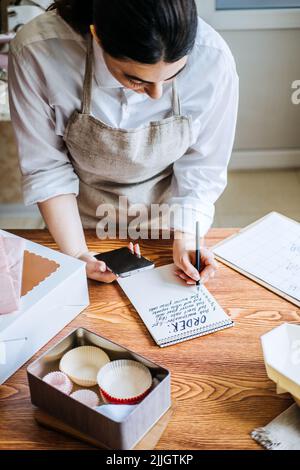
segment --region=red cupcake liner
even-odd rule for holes
[[[136,397],[125,399],[116,398],[112,396],[99,387],[103,399],[113,404],[133,404],[131,405],[137,404],[143,400],[149,393],[151,389],[151,385],[144,393]]]
[[[106,364],[99,372],[97,376],[97,380],[103,399],[110,403],[117,404],[138,404],[149,392],[152,385],[152,377],[149,369],[140,362],[126,359],[121,359]]]

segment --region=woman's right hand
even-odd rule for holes
[[[86,272],[88,278],[100,282],[107,283],[111,283],[116,280],[116,275],[111,272],[111,271],[107,269],[106,264],[102,261],[97,260],[92,253],[86,253],[78,258],[86,263]]]
[[[106,283],[110,283],[114,282],[118,277],[108,269],[105,262],[98,260],[94,257],[93,253],[85,253],[78,258],[86,263],[86,272],[88,278],[96,281]],[[130,241],[128,248],[134,253],[138,254],[140,253],[138,244],[134,245]]]

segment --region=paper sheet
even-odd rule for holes
[[[119,278],[118,282],[138,312],[156,342],[161,346],[172,344],[206,334],[232,325],[233,323],[213,297],[204,286],[189,286],[175,275],[175,265],[169,265],[140,273],[127,278]]]
[[[300,224],[276,212],[272,212],[262,219],[241,231],[240,233],[216,246],[213,251],[217,256],[258,279],[259,279],[285,294],[286,294],[300,302]]]

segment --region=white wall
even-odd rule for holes
[[[294,30],[236,31],[222,32],[223,37],[227,40],[236,59],[240,80],[240,108],[238,128],[236,143],[236,149],[249,149],[256,148],[261,149],[300,148],[300,106],[292,104],[291,96],[292,92],[291,85],[293,81],[300,78],[300,30]]]
[[[245,158],[252,157],[249,167],[300,166],[300,105],[294,105],[291,99],[292,91],[291,86],[293,81],[300,80],[300,24],[299,29],[281,30],[271,30],[219,31],[228,43],[236,60],[240,81],[240,105],[237,132],[235,145],[234,166],[241,168],[245,166]]]

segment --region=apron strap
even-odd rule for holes
[[[89,34],[88,40],[86,60],[85,71],[84,82],[83,86],[82,107],[82,114],[90,114],[91,103],[92,91],[93,69],[93,58],[92,54],[93,46],[93,39],[91,34]]]
[[[181,107],[179,95],[178,93],[177,82],[176,78],[175,78],[172,83],[172,90],[173,98],[172,96],[173,106],[173,112],[175,116],[180,116],[181,114]]]

